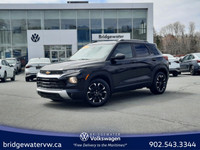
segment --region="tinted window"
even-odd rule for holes
[[[188,60],[189,59],[189,55],[188,55],[184,57],[183,60],[184,61]]]
[[[194,59],[194,56],[192,55],[188,55],[190,56],[186,59],[189,60]]]
[[[149,52],[147,48],[144,44],[134,44],[134,46],[135,52],[137,57],[144,57],[149,55]]]
[[[158,47],[154,44],[147,44],[146,46],[148,47],[152,54],[153,53],[155,55],[160,55],[162,53],[156,48]]]
[[[114,57],[117,53],[121,53],[125,55],[125,58],[129,58],[133,57],[132,48],[131,49],[131,44],[127,44],[129,43],[125,44],[127,43],[123,44],[118,44],[112,56]]]

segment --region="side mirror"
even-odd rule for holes
[[[118,60],[125,59],[125,55],[121,53],[117,53],[114,57],[111,58],[111,60]]]
[[[183,60],[184,59],[180,58],[179,61],[182,62]]]
[[[12,65],[10,65],[10,67],[15,67]]]

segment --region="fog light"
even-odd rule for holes
[[[76,84],[78,81],[76,77],[70,77],[68,81],[70,82],[68,83]]]

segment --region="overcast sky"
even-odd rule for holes
[[[159,31],[162,27],[171,23],[178,21],[185,25],[187,29],[189,22],[195,22],[196,26],[196,31],[200,31],[200,0],[89,0],[90,3],[130,3],[141,2],[139,3],[148,2],[153,2],[154,4],[154,26],[157,31]],[[67,0],[0,0],[0,3],[66,3]]]

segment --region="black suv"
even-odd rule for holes
[[[167,84],[169,71],[168,67],[168,63],[154,44],[149,43],[145,41],[135,40],[120,40],[116,41],[98,42],[89,44],[83,47],[72,56],[71,56],[67,62],[49,65],[46,66],[41,69],[37,76],[37,91],[40,96],[56,101],[67,99],[85,99],[91,106],[100,106],[106,103],[110,98],[113,93],[126,90],[132,90],[145,87],[149,88],[152,93],[157,94],[161,94],[165,91]]]

